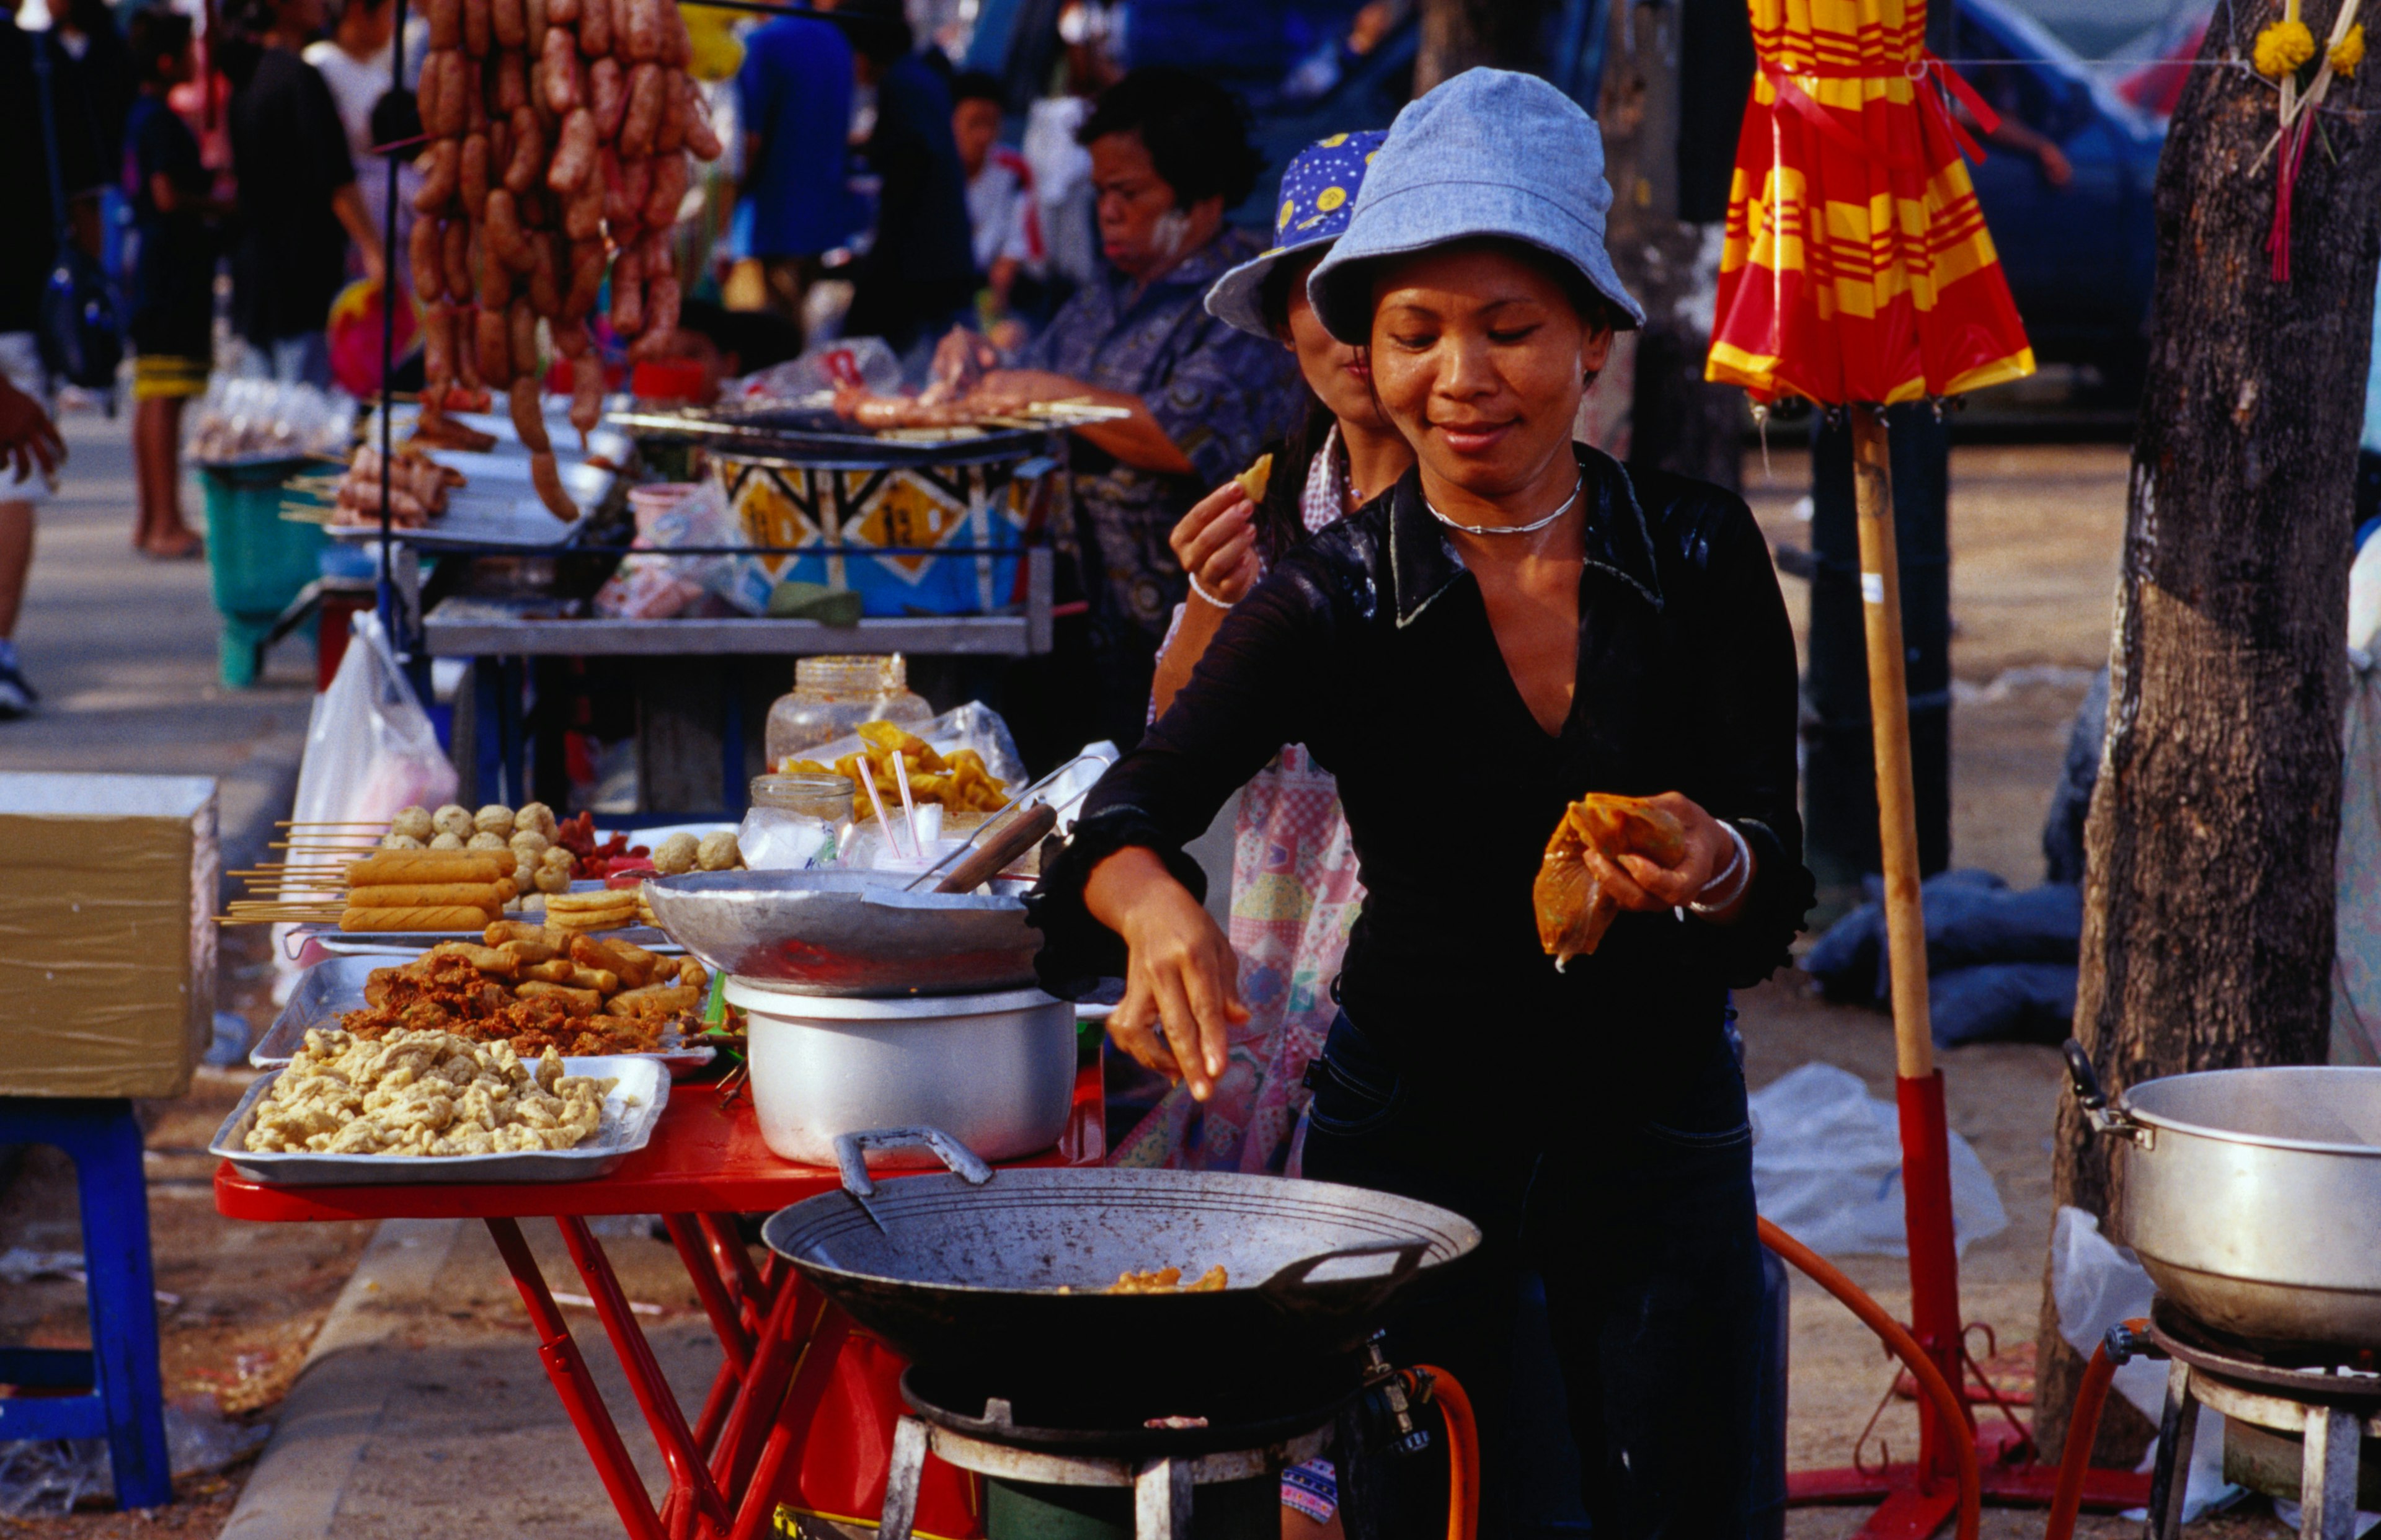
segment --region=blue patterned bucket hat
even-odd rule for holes
[[[1618,326],[1642,326],[1644,311],[1622,285],[1604,244],[1611,200],[1599,128],[1582,109],[1551,84],[1533,76],[1483,67],[1456,75],[1402,109],[1388,134],[1343,238],[1308,277],[1309,299],[1332,335],[1353,345],[1369,341],[1372,322],[1371,263],[1471,238],[1505,238],[1540,249],[1567,263],[1613,305]]]
[[[1369,163],[1388,136],[1384,130],[1369,130],[1328,136],[1299,153],[1284,171],[1273,247],[1227,273],[1211,288],[1204,302],[1209,312],[1241,332],[1269,338],[1275,335],[1264,312],[1263,289],[1266,279],[1281,258],[1294,251],[1328,244],[1346,229]]]

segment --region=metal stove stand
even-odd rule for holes
[[[1134,1540],[1190,1540],[1196,1488],[1268,1477],[1332,1449],[1337,1421],[1359,1388],[1354,1383],[1323,1395],[1291,1394],[1287,1405],[1210,1427],[1206,1423],[1099,1428],[1047,1428],[1019,1421],[1004,1398],[953,1395],[948,1387],[925,1383],[915,1367],[903,1375],[902,1394],[911,1409],[897,1424],[878,1535],[880,1540],[910,1540],[920,1483],[928,1451],[952,1465],[997,1481],[1031,1485],[1128,1489],[1133,1494]],[[981,1413],[958,1411],[953,1402],[980,1404]]]
[[[2381,1374],[2363,1364],[2324,1362],[2345,1354],[2272,1351],[2211,1333],[2160,1298],[2154,1305],[2146,1343],[2134,1339],[2137,1347],[2172,1361],[2148,1504],[2147,1540],[2172,1540],[2180,1532],[2183,1487],[2191,1461],[2201,1404],[2248,1429],[2262,1430],[2279,1453],[2298,1440],[2302,1540],[2354,1540],[2365,1441],[2381,1437]]]

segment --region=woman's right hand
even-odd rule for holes
[[[1125,997],[1108,1018],[1106,1030],[1118,1047],[1145,1067],[1187,1082],[1195,1100],[1207,1100],[1226,1066],[1230,1027],[1247,1022],[1250,1013],[1237,995],[1237,959],[1220,928],[1203,906],[1148,849],[1126,848],[1099,862],[1085,886],[1085,903],[1093,915],[1126,940],[1129,954]]]
[[[1236,604],[1254,586],[1262,568],[1255,552],[1255,507],[1239,483],[1232,480],[1207,495],[1187,512],[1169,535],[1169,544],[1185,570],[1208,595],[1227,605]]]

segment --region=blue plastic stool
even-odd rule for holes
[[[60,1148],[77,1167],[92,1350],[0,1349],[0,1382],[36,1391],[92,1387],[86,1395],[0,1397],[0,1440],[106,1437],[119,1507],[151,1509],[172,1501],[170,1463],[165,1437],[141,1134],[128,1101],[117,1099],[0,1098],[0,1143],[38,1143]]]

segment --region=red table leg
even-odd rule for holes
[[[789,1277],[777,1293],[743,1390],[731,1410],[712,1460],[723,1491],[749,1492],[754,1467],[790,1384],[809,1352],[827,1308],[823,1300],[798,1277]]]
[[[628,1534],[635,1540],[666,1540],[665,1531],[565,1323],[547,1289],[537,1264],[514,1219],[492,1217],[484,1221],[516,1283],[537,1335],[540,1358],[592,1460]]]
[[[719,1340],[727,1359],[739,1378],[749,1370],[753,1344],[751,1335],[739,1316],[737,1302],[731,1297],[713,1259],[705,1251],[704,1234],[693,1216],[665,1215],[664,1222]]]
[[[568,1215],[556,1220],[573,1262],[583,1279],[671,1474],[674,1498],[689,1495],[698,1519],[723,1531],[728,1523],[726,1505],[694,1442],[693,1436],[602,1250],[583,1218]]]
[[[852,1328],[849,1316],[822,1303],[820,1318],[814,1323],[781,1403],[775,1407],[766,1443],[743,1489],[745,1494],[730,1540],[753,1540],[766,1533],[775,1509],[771,1498],[790,1452],[809,1428],[824,1379],[833,1373],[834,1363]],[[812,1371],[808,1385],[802,1384],[804,1368]]]

